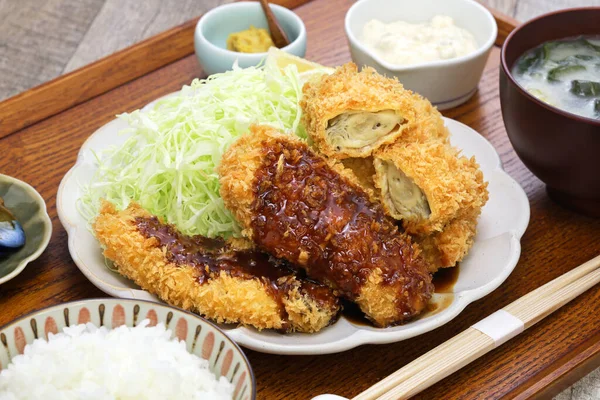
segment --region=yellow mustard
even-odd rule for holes
[[[269,47],[274,46],[273,42],[267,30],[260,28],[260,29],[250,26],[250,29],[243,31],[230,34],[227,39],[227,49],[233,51],[245,53],[256,53],[268,51]]]

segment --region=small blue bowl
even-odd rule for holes
[[[229,34],[249,29],[251,25],[260,28],[268,29],[267,21],[261,6],[258,2],[237,2],[216,7],[202,16],[196,25],[194,41],[196,55],[204,71],[209,75],[231,70],[237,58],[238,65],[243,68],[257,65],[266,58],[267,53],[243,53],[227,50],[226,41]],[[306,51],[306,30],[302,21],[295,13],[284,7],[272,4],[271,8],[279,23],[286,33],[290,41],[289,45],[281,49],[286,52],[303,58]]]

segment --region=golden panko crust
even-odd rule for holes
[[[400,314],[401,309],[398,305],[403,302],[409,302],[408,292],[399,293],[396,286],[386,285],[380,269],[375,269],[369,276],[359,296],[356,300],[356,304],[361,308],[367,317],[375,326],[382,327],[393,326],[404,320]],[[411,306],[418,310],[425,310],[429,297],[425,298],[410,299],[416,303]],[[421,289],[425,284],[421,282]],[[429,267],[430,271],[433,268]],[[374,318],[368,316],[375,316]]]
[[[422,255],[428,262],[430,272],[434,273],[440,268],[452,267],[462,260],[473,245],[476,233],[477,217],[472,216],[459,218],[452,221],[440,231],[430,235],[418,237],[413,237],[420,246],[422,250]]]
[[[341,161],[344,167],[352,172],[356,177],[357,181],[361,187],[369,193],[375,194],[371,201],[378,201],[377,192],[374,183],[375,169],[372,156],[366,158],[346,158]]]
[[[288,140],[300,143],[300,139],[291,134],[281,133],[271,126],[252,125],[248,133],[240,137],[231,145],[223,156],[218,168],[220,187],[220,194],[226,206],[243,228],[242,233],[246,238],[253,239],[251,227],[252,215],[251,209],[254,199],[253,186],[255,173],[262,163],[263,155],[260,151],[250,152],[246,149],[260,149],[266,141],[282,137]],[[338,173],[354,184],[361,186],[361,181],[351,170],[335,160],[327,160],[328,164]],[[375,197],[373,186],[363,188],[371,198]]]
[[[243,228],[242,233],[245,237],[252,238],[252,232],[250,228],[252,217],[251,207],[254,200],[253,191],[253,185],[255,172],[262,163],[262,154],[255,152],[246,152],[244,148],[259,148],[265,137],[278,133],[273,129],[261,126],[251,126],[248,134],[243,135],[234,142],[223,155],[217,170],[219,174],[220,190],[220,195],[228,209],[232,212],[235,218]],[[229,204],[235,204],[235,207],[227,206]]]
[[[421,189],[428,201],[431,212],[429,218],[422,220],[403,220],[403,224],[407,232],[411,234],[428,234],[441,231],[451,220],[465,216],[469,218],[477,217],[488,199],[487,183],[483,179],[483,175],[475,159],[462,156],[458,150],[444,143],[437,141],[429,141],[422,143],[398,143],[381,149],[375,156],[375,186],[380,190],[380,198],[384,199],[384,194],[381,190],[385,189],[386,174],[383,162],[391,162]],[[387,202],[382,201],[382,205],[388,214],[397,219],[401,218],[388,206]]]
[[[272,127],[252,126],[249,133],[241,137],[228,148],[219,167],[221,196],[225,205],[237,219],[246,235],[267,251],[304,268],[308,276],[327,284],[348,299],[357,303],[370,320],[379,326],[401,323],[422,311],[431,296],[431,278],[418,249],[406,234],[398,231],[395,223],[376,203],[365,201],[365,195],[371,197],[363,188],[355,174],[335,160],[323,158],[296,137],[278,132]],[[367,262],[350,264],[347,259],[354,255],[366,258]],[[316,212],[309,216],[311,207]]]
[[[144,237],[138,230],[135,221],[135,217],[149,217],[148,213],[135,204],[131,204],[126,210],[119,212],[109,202],[104,202],[93,226],[96,235],[104,249],[104,255],[115,263],[119,273],[133,281],[145,290],[156,295],[169,304],[195,312],[221,323],[237,323],[254,326],[259,329],[283,329],[286,322],[282,318],[279,305],[259,279],[244,279],[232,276],[223,271],[202,284],[198,284],[199,270],[192,266],[177,266],[167,260],[164,248],[159,247],[157,239]],[[282,300],[290,322],[289,331],[315,332],[328,325],[336,316],[338,309],[321,308],[318,303],[312,300],[298,290],[299,281],[289,283],[294,286]],[[248,243],[238,242],[239,247],[245,248]]]
[[[305,84],[303,88],[303,97],[300,102],[303,112],[303,121],[310,137],[317,148],[326,156],[341,159],[352,157],[368,157],[381,146],[398,142],[407,143],[417,141],[437,140],[449,143],[449,132],[439,111],[429,101],[418,94],[403,88],[402,84],[395,79],[387,78],[378,74],[374,69],[367,67],[360,72],[355,64],[347,63],[337,69],[334,74],[320,77]],[[381,139],[374,144],[361,149],[338,151],[330,146],[325,139],[325,131],[330,120],[345,112],[353,111],[376,112],[383,110],[394,110],[405,119],[399,130]]]
[[[329,157],[340,159],[350,157],[368,157],[373,150],[384,144],[393,143],[415,119],[415,110],[413,105],[415,98],[411,92],[407,90],[395,79],[390,79],[378,74],[374,69],[367,67],[360,72],[355,64],[348,63],[338,68],[332,75],[325,75],[319,80],[308,82],[303,86],[303,96],[300,102],[303,112],[303,122],[309,135],[320,152]],[[396,131],[381,138],[371,145],[358,149],[345,149],[338,151],[329,144],[326,139],[326,129],[330,120],[345,112],[352,111],[377,112],[383,110],[393,110],[405,120]]]
[[[407,127],[402,136],[397,139],[394,143],[399,143],[424,142],[432,140],[445,143],[449,143],[450,133],[445,124],[441,114],[429,101],[418,94],[413,93],[413,105],[415,112],[415,119]]]

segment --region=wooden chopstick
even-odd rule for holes
[[[413,396],[502,344],[495,341],[490,336],[473,327],[471,327],[423,355],[363,392],[352,400],[389,400],[404,399]],[[523,296],[502,309],[522,321],[525,330],[530,327],[578,296],[600,282],[600,255]],[[511,337],[519,333],[515,332]]]

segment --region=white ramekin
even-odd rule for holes
[[[494,18],[488,10],[474,0],[360,0],[351,7],[345,16],[345,29],[348,40],[352,58],[359,67],[366,65],[373,67],[381,74],[397,77],[406,88],[419,93],[428,99],[441,110],[455,107],[465,102],[475,93],[489,54],[497,35],[497,26]],[[456,25],[471,32],[477,41],[478,47],[475,52],[458,58],[405,66],[395,65],[384,60],[363,44],[360,39],[364,25],[373,18],[388,23],[400,20],[412,23],[429,21],[435,15],[445,15],[453,18]]]

